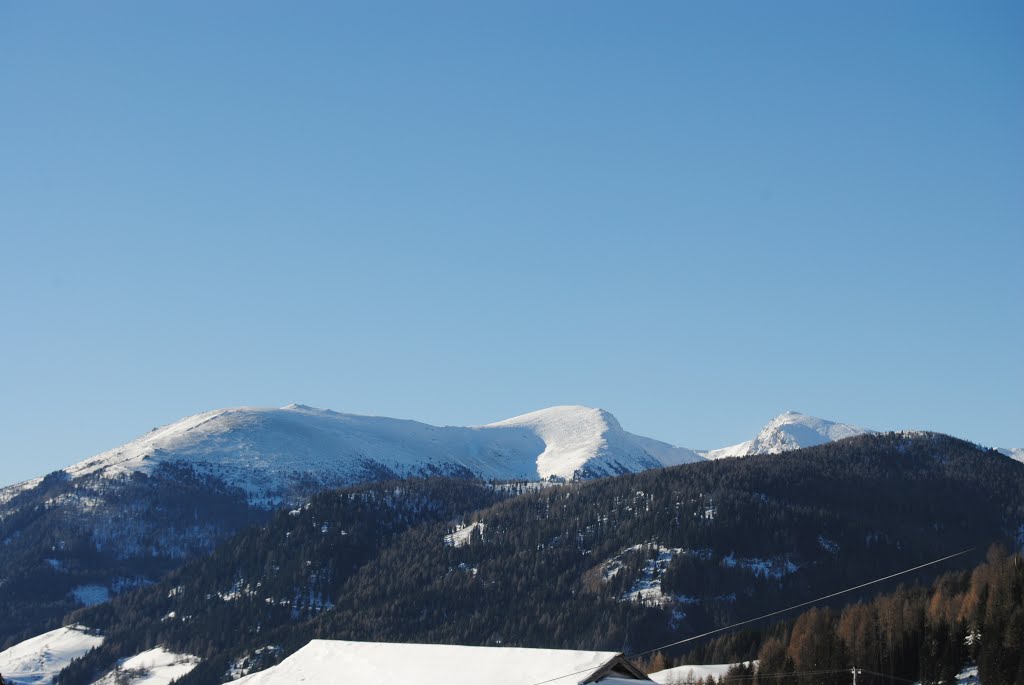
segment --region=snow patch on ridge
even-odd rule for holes
[[[173,653],[160,646],[120,661],[115,669],[95,682],[94,685],[167,685],[192,671],[201,662],[197,656]]]
[[[1024,463],[1024,448],[997,448],[998,452],[1015,460]]]

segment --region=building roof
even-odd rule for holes
[[[276,666],[235,681],[237,685],[415,685],[569,685],[600,682],[610,685],[621,680],[651,682],[619,653],[611,652],[395,643],[314,640]]]

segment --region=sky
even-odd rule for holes
[[[388,2],[46,3],[14,0],[0,9],[0,485],[53,471],[191,413],[225,406],[302,404],[446,424],[482,424],[558,403],[608,408],[631,431],[697,449],[748,440],[770,417],[790,409],[879,429],[933,429],[994,446],[1024,446],[1024,122],[1024,4],[1017,2]]]

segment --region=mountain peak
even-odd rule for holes
[[[609,429],[622,431],[622,427],[616,418],[608,410],[580,405],[556,405],[517,416],[487,425],[487,427],[521,425],[541,425],[570,424],[585,425],[603,430]]]
[[[831,421],[790,410],[775,417],[765,425],[754,439],[735,445],[706,452],[704,457],[711,459],[759,454],[778,454],[782,452],[809,447],[870,432],[855,425]]]
[[[776,454],[786,451],[808,447],[862,434],[869,431],[850,424],[840,423],[791,411],[787,411],[767,424],[754,440],[749,454]]]
[[[292,403],[280,408],[284,410],[299,411],[305,411],[320,412],[324,410],[307,405],[298,403]]]

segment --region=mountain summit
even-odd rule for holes
[[[601,475],[639,471],[662,466],[671,466],[703,460],[696,451],[626,432],[614,416],[605,410],[580,406],[557,406],[533,412],[482,427],[484,429],[516,429],[529,431],[544,442],[544,451],[536,457],[537,471],[542,477],[556,476],[567,477],[574,474]]]
[[[707,459],[712,459],[760,454],[777,454],[787,451],[820,445],[825,443],[871,432],[865,429],[849,424],[835,422],[790,411],[776,417],[766,424],[755,438],[739,444],[702,453]]]

